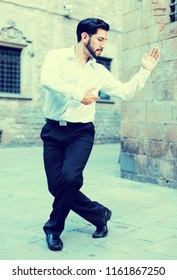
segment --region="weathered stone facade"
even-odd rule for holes
[[[121,177],[144,182],[150,182],[176,188],[177,184],[177,81],[177,22],[170,22],[169,0],[136,0],[118,1],[114,0],[108,1],[78,0],[74,1],[66,0],[18,0],[4,1],[0,0],[0,34],[3,27],[13,26],[22,32],[23,38],[27,42],[24,48],[22,75],[22,94],[18,97],[6,97],[0,93],[0,138],[1,146],[8,145],[34,145],[41,144],[40,131],[44,121],[42,110],[44,94],[40,87],[40,70],[46,53],[49,49],[70,46],[76,43],[75,29],[79,20],[86,17],[99,17],[109,22],[111,27],[108,44],[103,56],[112,58],[111,71],[119,78],[124,81],[129,80],[139,69],[141,55],[152,47],[158,45],[161,50],[161,59],[158,67],[149,78],[144,89],[138,95],[128,102],[120,102],[111,98],[111,103],[97,103],[97,109],[95,121],[96,129],[96,143],[113,142],[119,141],[120,135],[120,115],[121,117]],[[73,6],[68,17],[66,5]],[[0,37],[0,46],[3,42]]]
[[[74,1],[64,0],[18,0],[4,1],[0,0],[0,33],[3,28],[13,26],[20,31],[28,43],[24,48],[22,75],[22,94],[19,96],[6,96],[0,93],[0,138],[1,146],[8,145],[32,145],[41,144],[40,135],[40,131],[44,121],[42,110],[44,94],[40,87],[40,70],[47,51],[53,48],[60,48],[74,45],[76,42],[75,30],[78,22],[82,19],[88,17],[100,17],[109,22],[111,27],[109,39],[104,55],[106,57],[112,58],[111,71],[119,78],[121,64],[120,57],[122,45],[122,1],[117,2],[113,0],[109,1],[78,0]],[[97,112],[95,120],[96,130],[96,143],[117,142],[120,138],[120,101],[111,99],[112,103],[97,103]],[[4,43],[0,37],[0,45]]]
[[[124,24],[123,51],[123,69],[122,78],[129,79],[139,68],[141,54],[149,50],[154,46],[159,46],[161,50],[161,58],[158,67],[151,75],[144,89],[135,97],[131,101],[122,103],[121,143],[121,176],[127,178],[144,182],[150,182],[162,185],[177,188],[177,88],[177,22],[171,22],[169,17],[170,9],[169,7],[170,1],[164,0],[142,0],[127,0],[124,4],[123,20]]]

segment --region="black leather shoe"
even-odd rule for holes
[[[59,236],[49,233],[47,234],[46,235],[46,239],[49,249],[55,251],[61,251],[63,247],[63,243]]]
[[[112,213],[110,210],[106,210],[103,217],[102,224],[98,226],[97,226],[96,230],[93,234],[92,237],[95,238],[101,238],[107,236],[108,232],[107,223],[108,220],[110,220]]]

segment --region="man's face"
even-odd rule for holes
[[[104,50],[105,44],[107,40],[107,34],[108,32],[102,29],[97,29],[97,33],[92,35],[91,38],[88,34],[89,37],[88,41],[85,46],[89,52],[92,57],[96,59],[100,54],[101,56],[102,51]]]

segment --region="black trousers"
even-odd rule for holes
[[[93,146],[95,132],[93,123],[70,123],[66,126],[53,125],[48,123],[46,123],[42,129],[41,134],[41,139],[43,140],[44,152],[44,163],[48,184],[48,188],[50,192],[54,197],[53,208],[49,219],[43,227],[45,233],[52,233],[57,235],[61,234],[64,228],[66,218],[70,210],[72,210],[97,227],[101,223],[103,214],[107,208],[95,201],[92,201],[81,192],[80,189],[83,184],[83,171],[87,162]]]

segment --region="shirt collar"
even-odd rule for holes
[[[70,48],[69,49],[68,57],[72,59],[75,59],[75,52],[74,51],[75,45],[74,45]],[[96,59],[92,58],[91,57],[87,63],[90,64],[94,69],[96,65]]]

